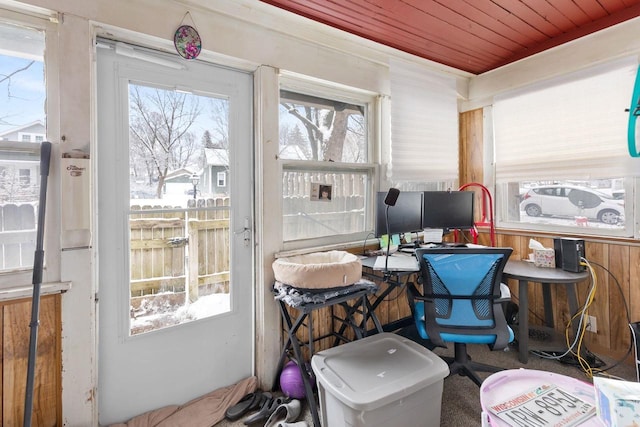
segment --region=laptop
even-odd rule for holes
[[[377,257],[373,269],[376,270],[380,270],[384,271],[386,266],[387,271],[404,272],[408,272],[419,271],[420,269],[418,262],[415,256],[395,255],[388,256],[388,262],[386,256],[382,255]]]

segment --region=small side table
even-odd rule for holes
[[[508,260],[503,272],[503,279],[514,279],[519,281],[519,300],[520,304],[519,311],[518,342],[519,360],[523,363],[528,363],[528,346],[529,332],[528,309],[528,282],[541,283],[543,295],[545,320],[545,325],[554,328],[553,312],[550,284],[565,284],[570,312],[572,315],[578,311],[576,284],[588,278],[590,273],[586,271],[575,273],[553,268],[536,267],[533,263],[515,260]],[[574,319],[572,325],[573,332],[577,332],[578,319]]]
[[[341,341],[346,342],[352,341],[343,334],[350,327],[354,332],[356,340],[367,336],[367,320],[372,320],[378,332],[382,332],[379,322],[374,312],[370,308],[368,296],[377,293],[378,287],[371,281],[362,281],[337,290],[332,288],[322,292],[315,290],[306,292],[300,288],[293,288],[298,293],[295,304],[288,300],[277,293],[276,297],[283,320],[283,327],[287,336],[276,371],[276,375],[273,385],[273,389],[277,388],[278,381],[287,357],[293,359],[299,366],[313,422],[315,427],[321,427],[317,406],[310,381],[311,369],[304,360],[302,353],[302,346],[308,346],[311,359],[314,352],[314,341],[331,337],[335,337],[334,346],[338,345]],[[331,307],[332,330],[329,334],[314,338],[313,333],[312,311],[327,307]],[[299,340],[296,333],[306,320],[308,331],[308,342],[303,342]],[[336,305],[342,306],[345,313],[344,317],[337,316],[333,310]],[[297,311],[297,317],[293,320],[287,308],[291,307]],[[362,315],[362,321],[355,320],[356,314]]]

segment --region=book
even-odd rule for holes
[[[490,412],[509,425],[515,427],[568,427],[575,426],[594,416],[596,412],[595,405],[584,400],[553,383],[544,383],[489,406]]]

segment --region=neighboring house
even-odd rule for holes
[[[39,143],[44,141],[46,133],[46,129],[44,123],[40,120],[0,133],[0,140],[6,141],[29,142]]]
[[[203,171],[201,184],[203,193],[209,193],[213,195],[223,195],[228,194],[228,167],[229,163],[228,156],[228,150],[221,148],[205,148],[204,150],[206,163]]]
[[[0,141],[4,141],[0,150],[0,204],[8,203],[31,202],[37,195],[37,191],[40,161],[39,151],[40,143],[44,141],[46,129],[42,121],[34,121],[34,122],[0,133]]]
[[[187,168],[182,168],[175,171],[169,172],[165,178],[163,190],[164,195],[169,196],[171,195],[176,196],[183,196],[187,194],[193,195],[193,184],[191,178],[195,172]],[[203,192],[199,183],[197,190],[199,195]]]
[[[296,144],[288,145],[281,148],[280,157],[286,159],[309,160],[309,156],[305,154],[304,150],[300,146]]]

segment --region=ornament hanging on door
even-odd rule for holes
[[[179,55],[186,59],[193,59],[197,58],[201,50],[201,39],[199,34],[195,27],[195,24],[191,25],[185,25],[184,22],[187,16],[193,21],[189,12],[186,12],[180,25],[174,35],[174,45],[176,50]]]

